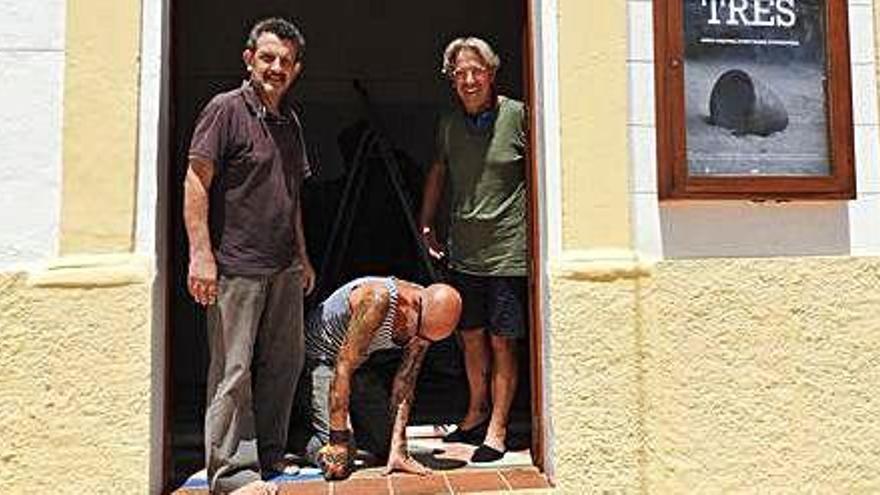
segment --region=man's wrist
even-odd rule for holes
[[[209,259],[213,257],[212,249],[208,248],[201,247],[197,248],[191,249],[190,254],[190,259]]]
[[[351,432],[347,429],[343,429],[339,430],[331,429],[329,433],[329,444],[346,444],[350,442]]]

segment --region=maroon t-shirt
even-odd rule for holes
[[[215,175],[210,189],[209,224],[212,246],[220,273],[232,275],[269,275],[300,261],[295,225],[299,204],[300,185],[310,172],[300,123],[292,108],[283,105],[280,117],[268,112],[248,81],[239,88],[216,96],[206,105],[198,119],[190,145],[189,156],[212,161],[215,167]]]

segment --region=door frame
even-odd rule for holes
[[[528,222],[529,256],[528,279],[529,298],[530,380],[532,405],[531,452],[533,462],[541,471],[545,471],[544,409],[543,392],[544,384],[543,355],[543,304],[545,291],[543,282],[542,269],[544,254],[541,249],[540,200],[539,187],[541,183],[538,165],[537,133],[539,124],[537,106],[537,84],[535,67],[536,39],[535,21],[538,13],[535,8],[535,0],[524,0],[523,50],[522,59],[525,104],[529,110],[527,167],[528,195]]]
[[[547,245],[546,238],[548,230],[542,223],[547,221],[541,201],[547,197],[543,194],[544,178],[538,163],[546,161],[547,155],[538,136],[545,117],[537,105],[543,98],[537,92],[543,88],[536,79],[541,76],[536,67],[542,46],[537,27],[541,21],[540,0],[522,0],[524,9],[522,32],[523,99],[529,111],[528,129],[527,182],[529,253],[528,282],[530,331],[529,335],[531,408],[531,452],[533,464],[543,473],[550,469],[548,455],[545,397],[546,380],[544,366],[545,314],[547,297],[546,274],[546,254],[541,247]],[[163,82],[159,97],[164,118],[155,137],[159,145],[160,202],[166,205],[171,195],[171,181],[174,177],[175,139],[178,124],[172,111],[178,93],[174,76],[177,66],[175,45],[175,5],[181,0],[142,0],[159,2],[162,6],[162,48]],[[173,320],[170,314],[164,320],[164,329],[159,330],[164,336],[163,376],[164,386],[163,414],[161,466],[160,472],[162,491],[168,494],[174,487],[170,486],[172,468],[173,382],[172,342]],[[163,245],[166,255],[159,260],[159,268],[163,272],[164,286],[160,292],[162,300],[154,303],[164,308],[171,308],[171,298],[176,296],[172,278],[174,241],[173,222],[167,215],[157,215],[158,231],[164,233]]]

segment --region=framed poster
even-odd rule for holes
[[[658,188],[661,199],[847,199],[855,197],[851,95],[846,0],[654,0],[657,115]]]

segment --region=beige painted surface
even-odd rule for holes
[[[550,366],[544,373],[550,396],[549,413],[553,426],[549,440],[553,445],[554,480],[558,489],[566,493],[580,492],[637,493],[640,487],[641,436],[639,399],[637,345],[634,281],[630,279],[614,282],[584,282],[554,277],[550,287],[551,325],[550,344],[547,349],[550,354]]]
[[[550,388],[559,488],[636,493],[880,493],[880,315],[880,258],[805,258],[801,259],[729,259],[665,262],[656,265],[649,276],[606,282],[582,281],[553,277]]]
[[[67,287],[76,288],[86,286],[114,287],[118,286],[144,283],[149,280],[152,271],[151,267],[154,260],[146,256],[135,254],[102,254],[98,255],[78,255],[63,257],[51,260],[43,266],[35,269],[28,275],[28,286],[53,287]]]
[[[873,16],[874,38],[874,48],[875,76],[877,81],[880,82],[880,6],[873,4]]]
[[[613,1],[558,0],[559,36],[559,81],[562,175],[562,232],[564,249],[630,247],[629,199],[628,195],[629,169],[626,127],[628,98],[626,62],[627,44],[626,1]]]
[[[151,345],[149,288],[145,283],[109,287],[41,288],[28,283],[27,274],[0,274],[0,449],[0,494],[44,493],[97,494],[147,493],[149,485]]]
[[[128,0],[70,0],[67,5],[65,80],[64,98],[62,215],[60,240],[62,253],[128,251],[132,247],[135,216],[138,91],[139,22],[140,2]]]

